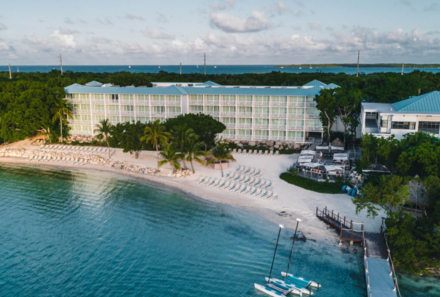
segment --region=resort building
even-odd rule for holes
[[[421,131],[433,134],[439,138],[440,118],[440,91],[435,91],[423,95],[412,97],[406,100],[391,104],[385,103],[362,103],[361,118],[362,134],[370,133],[378,137],[388,137],[394,134],[397,139],[401,139],[404,135],[408,133]]]
[[[153,87],[120,87],[93,81],[84,85],[74,84],[65,88],[68,100],[73,104],[73,119],[69,120],[71,134],[92,135],[95,127],[101,120],[108,119],[115,125],[122,122],[133,121],[149,122],[158,119],[163,120],[187,113],[202,113],[210,115],[225,124],[226,128],[221,137],[236,140],[276,140],[303,143],[312,142],[316,139],[321,140],[323,130],[314,98],[323,88],[335,88],[339,86],[332,84],[327,85],[315,80],[305,85],[297,87],[285,86],[223,86],[210,81],[203,83],[159,83],[153,82]]]

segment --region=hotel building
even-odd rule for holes
[[[387,103],[371,103],[363,102],[361,110],[361,120],[362,134],[370,133],[378,137],[388,137],[394,134],[397,139],[401,139],[405,134],[421,131],[432,134],[439,138],[440,118],[440,91],[436,91],[422,95],[413,97],[406,100],[391,104]]]
[[[210,81],[203,83],[153,83],[153,87],[120,87],[93,81],[84,85],[74,84],[65,88],[69,102],[73,104],[73,118],[68,120],[72,135],[93,135],[94,128],[102,119],[109,119],[112,124],[133,121],[149,122],[158,119],[163,120],[187,113],[202,113],[210,115],[226,125],[226,130],[220,135],[224,138],[239,140],[275,140],[301,143],[312,142],[316,139],[321,140],[323,131],[322,124],[319,117],[319,112],[313,99],[323,88],[335,88],[339,86],[332,84],[327,85],[315,80],[305,85],[297,87],[285,86],[223,86]]]

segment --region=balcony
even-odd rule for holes
[[[132,105],[134,104],[134,100],[124,99],[122,99],[121,102],[121,104]]]
[[[288,114],[287,118],[288,117],[290,119],[302,119],[304,118],[304,114]]]
[[[181,115],[181,113],[179,112],[167,112],[167,118],[171,118],[176,117],[179,115]]]
[[[271,114],[270,117],[274,119],[278,119],[279,118],[284,119],[286,118],[286,114],[284,113],[280,113],[282,114]]]
[[[149,100],[136,100],[135,103],[136,106],[149,106],[150,104]]]
[[[306,107],[316,107],[317,106],[316,102],[307,102],[306,105]]]
[[[255,113],[254,116],[254,118],[264,118],[268,119],[269,118],[269,114],[267,113]]]
[[[108,110],[107,113],[107,115],[119,115],[119,110]]]
[[[235,129],[236,128],[236,124],[234,123],[226,123],[228,124],[223,124],[225,125],[227,129]]]
[[[289,141],[298,142],[302,142],[303,140],[303,138],[293,137],[287,137],[288,142]]]
[[[105,115],[105,111],[103,110],[93,110],[93,115]]]
[[[222,134],[223,138],[226,139],[235,139],[235,134]]]
[[[104,105],[105,101],[104,99],[93,99],[90,101],[94,104],[99,104]]]
[[[78,115],[90,115],[91,113],[91,111],[89,110],[76,110],[72,113]]]
[[[287,138],[284,136],[270,136],[270,140],[277,141],[283,141]]]
[[[320,119],[320,116],[318,115],[307,114],[305,115],[306,119]]]
[[[256,124],[255,126],[254,124],[254,129],[269,129],[269,124]]]
[[[203,105],[203,100],[190,100],[189,103],[191,105]]]
[[[217,111],[205,111],[204,114],[211,115],[213,117],[219,117],[220,113]]]
[[[136,111],[136,115],[139,116],[145,117],[145,116],[149,117],[149,113],[150,115],[149,111]]]
[[[105,104],[110,105],[119,105],[119,100],[116,100],[108,99],[104,101],[107,103]]]
[[[152,112],[152,117],[165,117],[165,112]]]
[[[168,106],[181,106],[181,102],[179,101],[167,101],[166,104]]]
[[[221,101],[221,106],[236,106],[236,102],[234,101]]]
[[[252,112],[239,112],[238,115],[240,117],[252,117]]]
[[[238,128],[246,128],[250,129],[252,128],[252,124],[244,123],[239,123],[238,126]]]
[[[219,114],[223,117],[236,117],[236,113],[234,112],[222,112]]]
[[[273,107],[286,107],[287,103],[288,102],[270,102],[270,106]]]
[[[284,125],[271,125],[270,128],[270,130],[286,130],[286,126]]]
[[[219,106],[220,102],[221,101],[213,101],[209,100],[211,101],[206,101],[205,105],[208,106]]]
[[[304,126],[289,126],[288,125],[287,130],[294,131],[302,131],[304,130]]]
[[[316,131],[320,132],[318,131],[323,131],[323,128],[319,126],[306,126],[305,129],[307,131]]]
[[[245,101],[243,102],[238,102],[238,106],[250,106],[248,107],[252,106],[252,101]]]
[[[254,106],[261,107],[269,107],[269,101],[260,102],[256,101],[258,102],[254,102]]]
[[[165,106],[165,102],[163,101],[158,101],[152,100],[151,103],[152,106]]]
[[[134,111],[121,111],[121,115],[124,116],[133,116],[134,118]]]
[[[250,135],[238,135],[237,134],[236,139],[241,140],[251,140],[252,138],[252,136]]]
[[[91,125],[91,120],[70,120],[67,122],[71,125]]]
[[[303,102],[289,102],[288,105],[288,107],[304,107],[305,105],[305,103]]]
[[[253,139],[256,140],[267,140],[269,139],[269,135],[254,135]]]
[[[88,104],[90,103],[90,99],[70,99],[70,102],[73,104]]]

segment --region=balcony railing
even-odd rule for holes
[[[269,114],[267,113],[255,113],[254,116],[254,118],[269,118]]]
[[[323,131],[323,128],[318,126],[306,126],[305,129],[307,131]]]
[[[205,111],[204,114],[211,115],[213,117],[219,117],[220,113],[221,112],[215,111]]]
[[[152,106],[164,106],[165,104],[165,102],[163,101],[158,101],[152,100],[151,103]]]
[[[235,123],[229,123],[227,124],[223,124],[225,125],[227,129],[235,129],[236,125]]]
[[[291,119],[302,119],[304,118],[304,114],[288,114],[288,118]]]
[[[149,106],[149,100],[136,100],[135,102],[136,106]]]
[[[286,118],[286,114],[284,113],[280,113],[282,114],[271,114],[270,117],[273,118],[284,118],[282,119]]]
[[[178,117],[176,116],[183,114],[179,112],[167,112],[167,117],[169,118]]]
[[[316,102],[307,102],[306,105],[308,107],[316,107],[317,103],[316,105]]]
[[[255,124],[254,127],[254,129],[268,129],[269,127],[269,125],[267,124]]]
[[[237,134],[236,139],[243,140],[251,140],[252,138],[252,136],[250,135],[245,135],[247,136],[242,135],[238,135]]]
[[[166,104],[168,106],[181,106],[181,102],[179,101],[167,101]]]
[[[91,120],[70,120],[68,121],[70,125],[91,125]]]
[[[307,114],[305,115],[306,119],[318,119],[321,117],[318,115]]]
[[[74,114],[81,115],[90,115],[91,113],[91,111],[89,110],[76,110],[72,113]]]
[[[286,126],[284,125],[271,125],[270,128],[270,130],[286,130]]]
[[[163,112],[152,112],[152,116],[155,117],[165,117],[165,113]]]
[[[124,99],[122,99],[121,102],[121,104],[133,105],[134,104],[134,100]]]
[[[268,107],[269,105],[269,101],[260,102],[256,101],[255,103],[254,101],[254,106],[261,107]]]
[[[107,113],[107,115],[119,115],[119,110],[108,110]]]
[[[283,141],[287,138],[284,136],[270,136],[270,139],[273,140],[279,141]]]
[[[220,112],[220,115],[223,117],[236,117],[236,113],[234,112]]]
[[[103,110],[93,110],[93,115],[105,115],[105,111]]]
[[[126,116],[134,116],[134,111],[121,111],[121,115]]]
[[[286,102],[270,102],[270,106],[273,107],[284,107],[286,106]]]
[[[203,100],[190,100],[189,103],[191,105],[203,105]]]
[[[252,124],[244,123],[239,123],[238,126],[238,128],[252,128]]]
[[[233,134],[222,134],[223,138],[226,139],[235,139],[235,136],[237,135]]]
[[[119,100],[117,100],[107,99],[106,102],[106,104],[111,105],[119,105]]]
[[[304,130],[304,126],[288,126],[287,129],[293,131],[299,131],[297,130],[302,131]]]
[[[93,99],[91,100],[93,104],[99,104],[104,105],[105,101],[104,99]]]
[[[253,139],[256,140],[268,140],[269,138],[269,136],[267,135],[254,135]]]
[[[136,115],[139,116],[144,116],[142,117],[149,116],[150,112],[149,114],[149,111],[136,111]]]
[[[90,103],[90,99],[86,98],[88,99],[70,99],[70,102],[73,104],[79,104]]]
[[[293,137],[287,137],[287,139],[288,141],[301,142],[303,141],[303,138]]]
[[[234,101],[221,101],[221,105],[224,106],[236,106],[236,102]]]
[[[238,115],[240,117],[252,117],[252,112],[239,112]]]
[[[206,101],[205,105],[210,106],[219,106],[219,103],[221,102],[217,101],[213,101],[209,100],[211,101]]]
[[[304,107],[305,105],[305,103],[303,102],[289,102],[288,105],[288,107]]]
[[[238,105],[239,106],[252,106],[252,101],[242,101],[240,102],[239,100]]]

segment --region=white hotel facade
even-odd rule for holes
[[[84,85],[75,84],[65,88],[69,102],[73,104],[73,119],[68,119],[72,135],[93,135],[95,127],[102,119],[109,119],[114,124],[130,121],[150,122],[158,119],[163,120],[187,113],[202,113],[210,115],[226,125],[227,129],[221,134],[223,138],[238,140],[275,140],[302,143],[311,142],[317,138],[321,139],[323,130],[314,98],[323,88],[335,88],[339,86],[332,84],[328,85],[315,80],[301,87],[235,86],[222,86],[210,81],[203,83],[153,83],[153,87],[119,87],[94,81]]]

